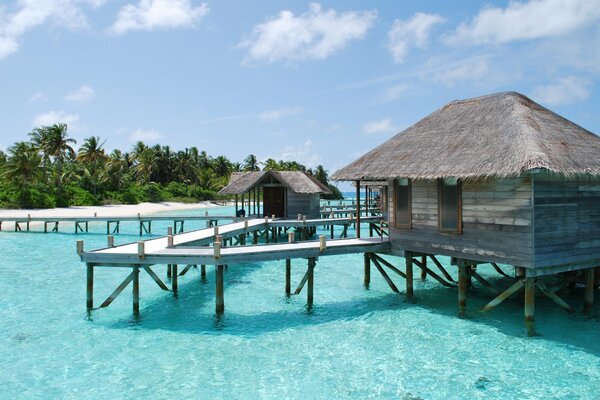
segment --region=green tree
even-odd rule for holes
[[[137,165],[136,163],[135,169],[137,173],[138,179],[141,183],[148,184],[151,182],[152,173],[157,169],[158,161],[155,150],[147,147],[136,158]]]
[[[85,175],[92,185],[92,193],[95,197],[97,194],[97,187],[101,180],[104,171],[103,167],[105,162],[108,158],[105,153],[103,146],[105,142],[100,142],[100,138],[96,136],[92,136],[84,140],[84,141],[78,152],[76,160],[83,164],[83,167]]]
[[[258,161],[255,155],[251,154],[245,158],[243,165],[243,170],[246,171],[259,171],[260,169]]]

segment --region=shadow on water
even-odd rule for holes
[[[261,264],[247,264],[228,269],[225,275],[225,299],[226,311],[222,316],[214,313],[214,272],[208,269],[206,282],[202,283],[198,273],[186,275],[181,281],[178,300],[167,292],[152,300],[146,300],[142,310],[143,318],[136,323],[131,317],[115,322],[108,327],[119,329],[163,330],[214,335],[227,334],[251,337],[301,326],[314,326],[331,322],[367,318],[383,312],[419,310],[424,311],[422,317],[427,318],[428,313],[458,318],[456,290],[438,286],[434,283],[415,282],[415,300],[408,303],[403,295],[373,291],[369,296],[338,302],[320,303],[316,292],[315,304],[311,310],[306,308],[306,289],[298,296],[272,298],[277,304],[276,310],[247,314],[237,313],[233,306],[227,307],[227,289],[239,285],[248,285],[248,295],[252,297],[253,291],[246,275],[261,268]],[[600,341],[595,340],[600,323],[598,305],[591,316],[580,313],[568,314],[544,297],[536,295],[536,336],[532,339],[553,341],[600,356]],[[488,291],[475,287],[468,294],[467,314],[463,319],[465,324],[476,323],[470,329],[477,331],[476,324],[483,324],[504,334],[516,337],[524,337],[528,335],[524,325],[522,300],[518,298],[508,300],[489,313],[478,312],[493,297]],[[581,310],[582,294],[578,291],[565,299],[577,309]]]

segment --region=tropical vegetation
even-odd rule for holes
[[[307,172],[323,183],[329,186],[334,193],[333,198],[342,198],[339,190],[328,182],[328,174],[321,165],[312,170],[297,162],[269,159],[261,163],[255,155],[250,154],[240,163],[231,161],[224,156],[213,157],[195,147],[175,151],[168,146],[157,145],[151,146],[138,141],[129,152],[116,149],[109,153],[105,149],[106,142],[97,136],[90,136],[77,148],[75,139],[69,137],[67,124],[55,124],[34,129],[29,135],[29,140],[14,143],[6,152],[0,151],[0,208],[50,208],[58,206],[74,206],[127,203],[134,204],[141,202],[178,201],[189,202],[220,199],[218,192],[228,182],[230,174],[235,171],[282,170],[298,170]]]

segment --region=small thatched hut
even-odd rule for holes
[[[320,218],[320,194],[331,194],[330,190],[324,185],[313,177],[301,171],[258,171],[256,172],[235,172],[231,175],[229,184],[218,193],[225,195],[236,195],[236,214],[238,210],[238,196],[241,196],[242,209],[248,214],[268,216],[274,215],[277,217],[296,218],[299,213],[311,218]],[[248,209],[244,209],[246,197]],[[261,211],[259,198],[263,200]]]
[[[587,269],[600,265],[600,137],[547,109],[518,93],[508,92],[452,102],[419,121],[332,175],[332,179],[351,181],[388,181],[390,237],[392,252],[399,255],[444,255],[453,257],[458,265],[475,265],[479,263],[502,263],[514,265],[523,276],[534,277],[572,270]]]

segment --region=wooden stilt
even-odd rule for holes
[[[91,264],[86,264],[87,270],[87,287],[86,291],[87,293],[87,297],[86,308],[88,313],[92,311],[93,307],[93,297],[94,275],[94,266]]]
[[[370,253],[365,252],[364,255],[364,278],[363,283],[365,288],[368,289],[370,284],[370,274],[371,260]]]
[[[380,273],[384,279],[388,284],[394,293],[399,293],[399,291],[396,286],[388,275],[378,262],[377,258],[373,257],[372,258],[373,262],[376,268]]]
[[[522,278],[518,280],[511,286],[491,301],[485,306],[481,310],[485,312],[490,310],[498,305],[508,298],[513,294],[520,290],[524,285],[524,279]]]
[[[216,314],[220,314],[224,312],[224,292],[223,277],[224,265],[216,265],[216,288],[215,292],[216,298]]]
[[[496,263],[491,263],[492,267],[501,275],[505,277],[509,277],[510,279],[510,276],[503,271]]]
[[[137,266],[133,267],[133,315],[138,316],[140,311],[139,304],[139,268],[140,267]]]
[[[468,277],[468,266],[462,265],[459,266],[458,291],[458,301],[459,315],[464,315],[466,312],[466,296]]]
[[[427,273],[426,268],[422,268],[421,271],[420,277],[422,281],[425,281],[427,276]],[[425,267],[427,267],[427,256],[421,256],[421,264]]]
[[[595,287],[594,282],[595,274],[595,268],[590,268],[585,271],[585,280],[584,303],[584,307],[583,311],[586,313],[590,313],[593,309],[594,291]]]
[[[176,264],[172,264],[172,290],[174,295],[177,295],[178,289],[178,265]]]
[[[501,293],[501,290],[500,290],[494,286],[488,281],[477,273],[475,270],[471,270],[471,275],[480,283],[487,289],[491,291],[493,293],[497,295]]]
[[[434,272],[428,268],[419,261],[417,259],[413,258],[413,264],[420,268],[422,270],[423,270],[429,275],[443,285],[447,287],[454,287],[454,285],[453,284],[446,281]]]
[[[446,270],[433,254],[428,257],[433,261],[436,266],[448,281],[452,282],[456,282],[455,281],[452,277]]]
[[[412,299],[414,294],[413,285],[413,258],[412,254],[407,252],[405,255],[406,265],[405,276],[406,274],[406,295],[408,299]]]
[[[357,210],[356,217],[356,237],[359,238],[361,237],[360,224],[361,218],[360,213],[361,215],[360,206],[360,180],[356,180],[356,212]]]
[[[546,285],[540,282],[536,282],[535,286],[539,289],[549,298],[555,303],[570,313],[574,312],[576,311],[563,300],[554,292],[547,287],[546,286]]]
[[[524,302],[524,314],[525,324],[528,331],[531,334],[534,330],[534,319],[535,289],[535,278],[527,278],[526,276],[524,284],[525,291]]]
[[[167,279],[171,279],[172,277],[172,269],[171,264],[168,264],[167,267]]]
[[[143,266],[143,268],[152,278],[162,290],[169,291],[168,287],[163,283],[160,279],[149,266]]]
[[[313,301],[314,279],[314,274],[315,258],[310,257],[308,261],[308,266],[307,273],[308,277],[307,284],[307,307],[310,309],[313,305]]]
[[[406,274],[394,266],[386,260],[384,259],[379,255],[375,253],[371,253],[371,257],[374,262],[377,261],[384,265],[391,270],[402,277],[402,278],[406,279]]]
[[[285,292],[286,296],[290,296],[291,290],[291,259],[287,258],[289,259],[286,259],[285,282]]]
[[[201,278],[203,281],[206,280],[206,265],[201,265]]]

